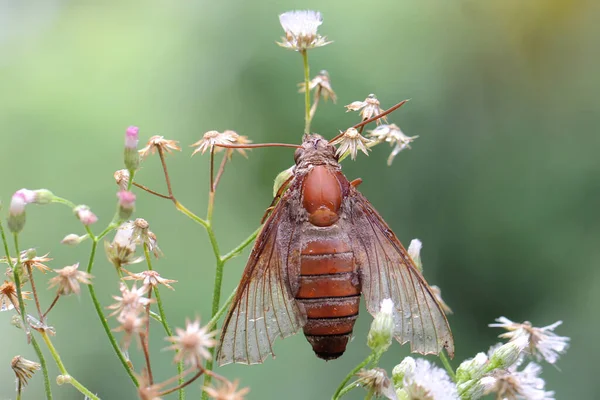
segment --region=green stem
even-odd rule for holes
[[[41,367],[44,378],[44,386],[47,400],[52,400],[53,396],[52,396],[50,380],[46,361],[44,357],[40,347],[35,338],[31,335],[31,343],[37,355],[40,362]]]
[[[155,295],[160,317],[160,321],[164,329],[167,336],[173,336],[173,333],[167,321],[166,315],[160,294],[158,287],[156,286],[153,287]],[[143,245],[144,253],[149,270],[153,270],[151,258],[148,246],[145,242]],[[179,385],[183,384],[184,380],[183,371],[183,361],[179,361],[177,364],[177,368],[179,377]],[[178,396],[180,400],[185,399],[185,392],[183,387],[179,388]]]
[[[231,294],[218,311],[211,319],[206,325],[207,329],[211,330],[215,327],[218,321],[225,313],[233,300],[235,296],[237,288],[236,287]]]
[[[447,357],[446,356],[443,351],[439,354],[440,361],[441,360],[443,365],[453,382],[456,382],[456,376],[454,371]]]
[[[238,255],[242,250],[253,242],[256,238],[262,229],[262,225],[261,225],[249,236],[241,243],[236,247],[232,250],[223,256],[222,255],[221,259],[224,263],[228,261],[230,259]]]
[[[369,356],[354,368],[349,373],[344,379],[338,387],[336,391],[332,397],[332,400],[336,400],[339,399],[348,392],[356,387],[355,385],[345,386],[352,378],[358,372],[363,368],[369,364],[374,360],[378,358],[378,357],[375,353],[371,353]]]
[[[99,398],[69,374],[66,368],[63,363],[59,354],[50,339],[48,335],[45,331],[41,331],[40,333],[45,343],[56,363],[59,370],[61,374],[65,379],[65,381],[73,386],[83,394],[89,398],[93,400],[99,400]]]
[[[203,226],[207,230],[209,226],[209,223],[205,220],[199,217],[195,214],[182,205],[182,204],[175,200],[174,203],[177,210],[178,210],[187,216],[191,219]]]
[[[309,89],[310,81],[310,73],[307,53],[306,49],[300,51],[303,59],[304,77],[305,101],[305,124],[304,133],[309,135],[310,131],[311,118],[310,111],[311,106],[310,101],[310,93]]]
[[[66,199],[56,196],[54,196],[52,200],[53,203],[63,204],[67,206],[72,209],[73,209],[77,206],[74,203]]]
[[[91,285],[87,285],[94,307],[111,345],[116,354],[135,386],[139,387],[138,381],[123,354],[113,334],[112,333],[99,301],[95,292],[94,286],[90,284]],[[87,269],[87,273],[91,273],[95,257],[99,237],[93,241],[92,247]],[[105,230],[105,234],[109,233]]]

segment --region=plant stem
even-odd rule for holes
[[[305,100],[305,123],[304,134],[310,134],[311,115],[310,111],[311,107],[310,100],[310,93],[309,89],[310,81],[310,73],[308,59],[307,50],[305,49],[300,51],[303,59],[304,78]]]
[[[240,254],[243,249],[252,243],[256,238],[262,229],[262,224],[249,236],[242,242],[232,250],[220,258],[224,263],[236,256]]]
[[[355,386],[353,385],[348,388],[346,385],[352,378],[358,372],[363,368],[372,362],[376,357],[376,353],[371,353],[369,356],[354,368],[351,370],[338,387],[336,391],[332,397],[332,400],[336,400],[340,398],[345,394],[354,388]]]
[[[35,338],[36,337],[31,336],[31,343],[35,351],[38,356],[43,374],[44,378],[44,386],[47,400],[52,400],[53,396],[52,396],[50,380],[46,361],[44,357],[40,347]]]
[[[439,355],[440,360],[441,360],[443,365],[453,382],[456,382],[456,376],[454,371],[448,359],[444,353],[443,350]]]
[[[40,331],[41,336],[55,361],[60,372],[64,376],[66,382],[70,384],[86,396],[91,399],[99,400],[99,398],[90,391],[73,377],[69,374],[64,365],[61,359],[59,354],[56,350],[48,335],[45,331]]]
[[[60,297],[60,296],[61,295],[57,294],[52,302],[45,313],[43,314],[42,321],[43,322],[47,315],[56,304]]]
[[[113,334],[112,333],[97,296],[93,285],[87,285],[94,307],[111,345],[116,354],[135,386],[139,387],[138,381],[123,354]],[[98,239],[93,238],[93,242],[89,260],[87,269],[87,273],[91,273],[95,257],[99,236]],[[102,234],[107,234],[109,230],[105,230]]]
[[[218,311],[211,319],[207,324],[206,326],[209,330],[214,328],[216,325],[221,316],[226,312],[229,306],[233,300],[235,296],[237,288],[233,290],[233,291]]]
[[[34,300],[39,317],[41,322],[44,323],[44,314],[42,314],[41,308],[36,288],[34,281],[32,268],[28,263],[26,266],[30,281],[34,298]]]

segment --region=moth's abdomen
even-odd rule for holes
[[[342,355],[351,336],[354,324],[359,312],[360,294],[360,283],[354,257],[347,237],[334,225],[329,227],[311,227],[305,231],[303,240],[298,291],[295,296],[298,301],[303,304],[307,315],[307,321],[304,327],[304,333],[317,356],[326,360],[334,359]]]

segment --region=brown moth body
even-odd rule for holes
[[[335,148],[319,135],[306,135],[301,148],[296,151],[294,174],[265,223],[251,254],[223,328],[218,358],[221,365],[233,362],[252,364],[263,362],[267,355],[273,355],[272,344],[275,338],[290,336],[302,328],[316,355],[329,361],[342,355],[350,338],[359,309],[360,297],[364,295],[369,314],[376,315],[382,300],[388,298],[394,302],[394,336],[400,343],[411,342],[411,350],[423,354],[436,354],[445,349],[452,357],[454,349],[452,335],[445,316],[429,287],[399,241],[371,205],[343,175],[335,153]]]

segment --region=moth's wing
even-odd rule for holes
[[[394,318],[395,326],[394,337],[402,344],[411,341],[411,351],[423,354],[438,354],[445,348],[451,358],[454,353],[454,344],[452,334],[446,316],[427,283],[398,239],[365,197],[356,190],[352,190],[348,197],[345,222],[349,227],[355,259],[360,269],[362,290],[369,313],[375,316],[380,309],[381,301],[389,297],[394,303]]]
[[[290,207],[288,194],[281,199],[267,220],[253,248],[231,307],[224,323],[218,357],[219,364],[224,365],[232,362],[248,364],[262,363],[269,354],[274,356],[272,345],[276,338],[293,335],[304,325],[306,318],[303,311],[298,306],[290,290],[290,284],[298,279],[295,271],[299,271],[300,244],[299,235],[300,228],[294,221]]]

